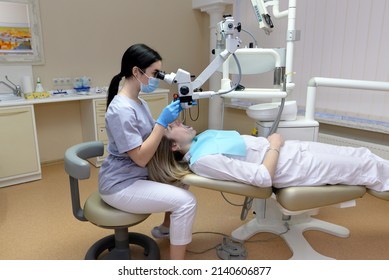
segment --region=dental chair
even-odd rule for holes
[[[377,198],[384,200],[389,200],[389,193],[388,191],[380,192],[370,189],[367,189],[367,193]]]
[[[280,189],[262,188],[235,182],[231,182],[209,179],[193,174],[189,174],[182,179],[183,183],[193,186],[255,198],[254,203],[255,218],[232,232],[232,236],[237,239],[243,241],[260,232],[268,232],[276,234],[283,238],[293,253],[291,259],[332,259],[315,251],[304,237],[303,233],[307,230],[316,230],[321,231],[341,237],[349,237],[349,231],[347,228],[313,218],[310,216],[317,214],[319,208],[334,205],[339,205],[342,207],[354,206],[354,200],[363,196],[367,190],[362,186],[335,185],[331,186],[291,187]]]
[[[150,214],[137,214],[120,211],[108,205],[101,199],[98,191],[91,194],[86,200],[83,209],[80,204],[79,181],[90,178],[90,165],[87,159],[103,155],[104,150],[104,146],[102,142],[87,142],[75,145],[66,150],[64,158],[65,172],[69,175],[73,215],[80,221],[88,221],[99,227],[114,230],[114,234],[103,238],[92,245],[86,254],[85,259],[132,259],[130,244],[138,245],[143,248],[145,259],[150,259],[155,260],[160,258],[160,254],[159,247],[153,239],[143,234],[128,232],[128,228],[136,225],[147,219]]]
[[[250,185],[237,182],[230,181],[216,180],[207,178],[191,173],[182,178],[181,182],[187,185],[209,189],[213,190],[227,193],[240,195],[253,198],[267,199],[267,198],[271,197],[272,193],[272,187],[264,188],[259,188],[255,186]]]

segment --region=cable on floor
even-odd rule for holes
[[[267,242],[278,238],[285,234],[290,230],[289,225],[287,222],[284,223],[286,229],[285,231],[281,233],[276,235],[275,237],[271,237],[264,239],[249,240],[245,241],[240,241],[242,244],[247,243]],[[216,245],[201,251],[196,251],[187,249],[188,254],[189,253],[196,254],[203,254],[217,248],[223,244],[221,243],[216,244]],[[204,232],[194,232],[193,235],[200,234],[211,234],[220,235],[224,237],[222,238],[228,238],[232,240],[237,240],[232,237],[223,233],[218,232],[206,231]]]

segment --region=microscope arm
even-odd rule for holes
[[[177,83],[178,87],[178,98],[180,99],[182,108],[187,108],[191,107],[193,99],[207,98],[222,93],[213,91],[203,92],[199,92],[200,87],[219,69],[230,55],[236,52],[240,44],[240,39],[232,37],[235,29],[240,31],[240,24],[235,25],[233,17],[227,17],[224,21],[219,24],[221,36],[224,36],[226,41],[226,49],[221,52],[203,71],[192,83],[190,73],[182,69],[178,69],[176,73],[166,74],[161,72],[157,74],[158,78],[170,84]]]
[[[193,89],[198,89],[216,72],[219,67],[221,67],[226,60],[231,54],[226,48],[225,50],[220,53],[203,71],[192,83]],[[232,51],[235,52],[236,50]]]

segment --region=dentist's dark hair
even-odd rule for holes
[[[144,44],[134,44],[127,49],[123,55],[121,63],[121,72],[113,77],[109,86],[107,100],[107,109],[114,96],[118,93],[120,81],[121,81],[123,77],[128,78],[133,76],[132,71],[133,67],[139,67],[143,71],[152,64],[158,61],[162,61],[162,57],[156,51]]]

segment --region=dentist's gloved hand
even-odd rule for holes
[[[177,101],[174,101],[164,108],[157,120],[156,122],[162,126],[166,128],[167,128],[168,125],[177,119],[181,111],[183,110],[181,106],[180,105],[180,100],[175,100]]]

